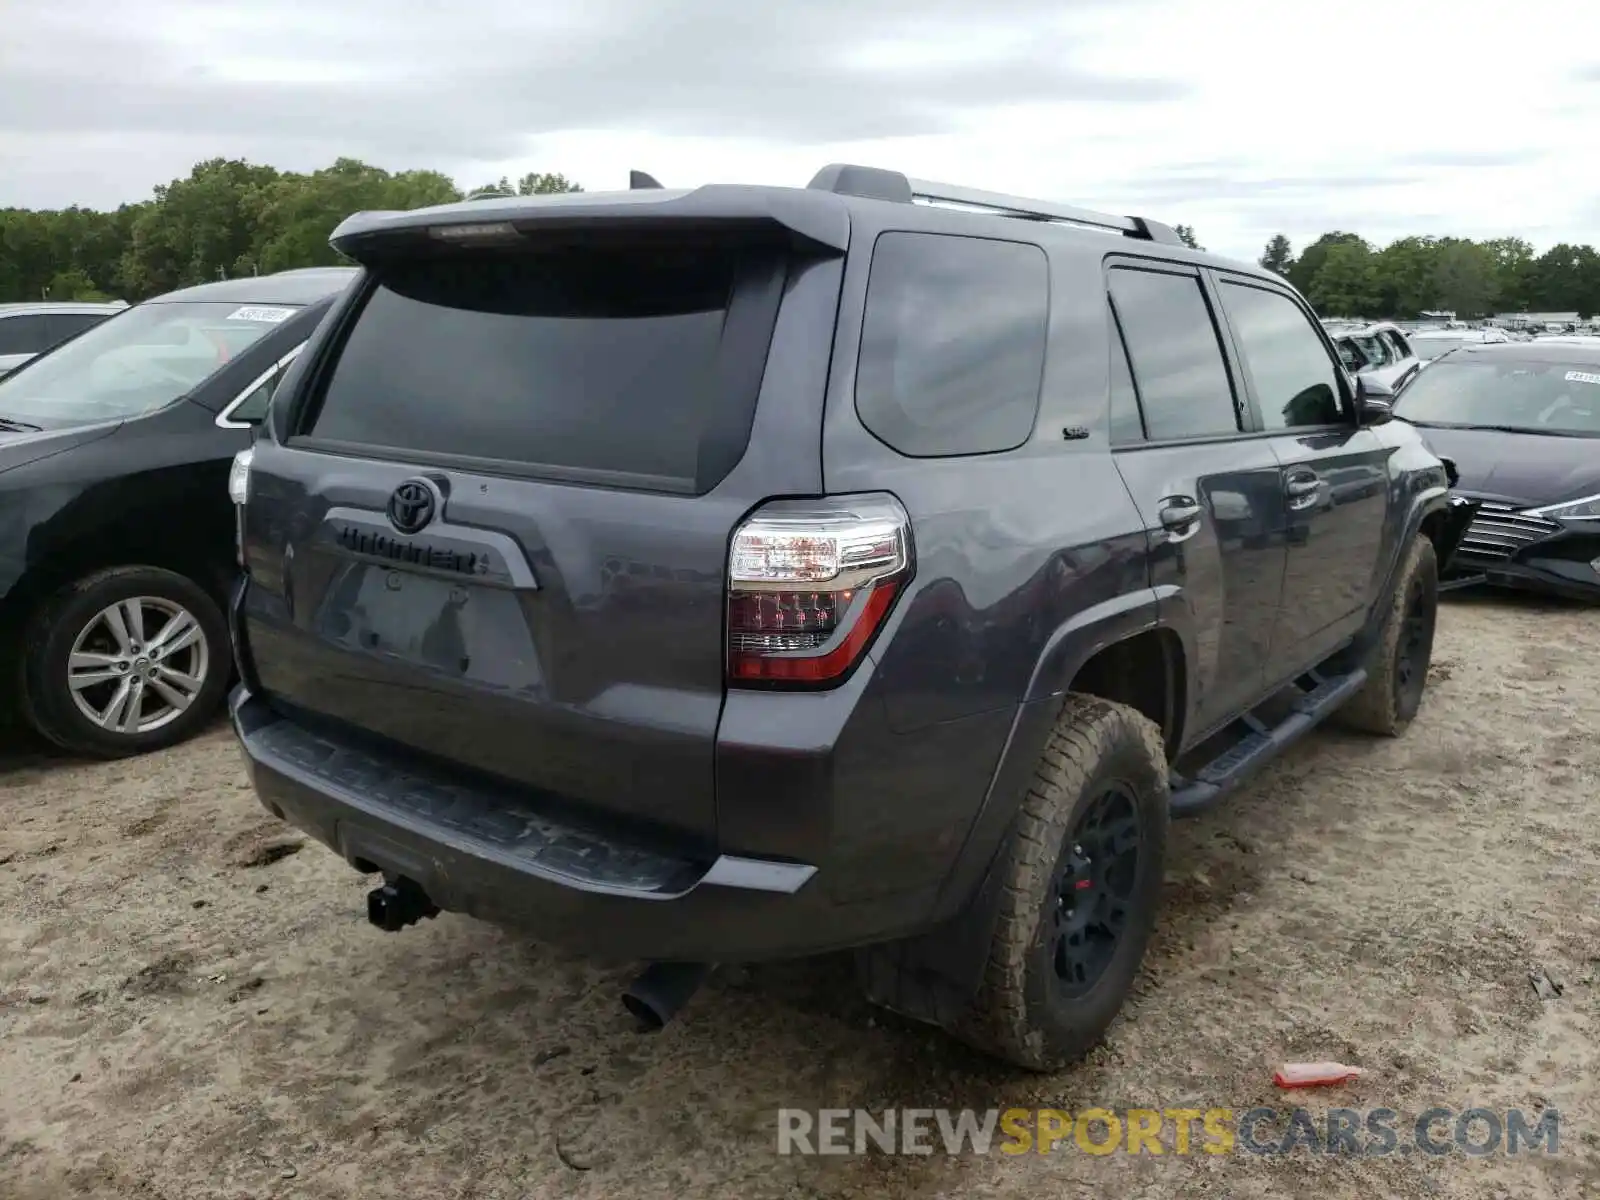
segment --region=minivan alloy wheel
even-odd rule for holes
[[[115,602],[96,613],[75,637],[68,660],[68,689],[79,712],[106,732],[125,734],[147,733],[166,726],[187,711],[204,686],[211,663],[211,647],[199,620],[183,606],[163,597],[137,596]]]

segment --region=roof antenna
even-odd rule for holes
[[[662,189],[663,185],[650,174],[636,170],[629,170],[629,190]]]

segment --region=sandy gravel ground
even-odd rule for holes
[[[450,915],[395,937],[368,928],[361,912],[368,881],[265,815],[248,790],[226,729],[144,761],[93,766],[9,756],[0,775],[0,1196],[8,1200],[86,1196],[197,1197],[1049,1196],[1600,1196],[1600,613],[1519,600],[1460,600],[1443,615],[1429,701],[1407,739],[1391,743],[1320,731],[1220,811],[1177,828],[1163,920],[1137,997],[1091,1062],[1052,1078],[1015,1075],[854,999],[848,964],[832,958],[719,976],[665,1034],[637,1035],[615,1001],[624,972],[567,957]],[[775,1155],[777,1107],[1283,1107],[1268,1077],[1279,1059],[1328,1057],[1360,1065],[1368,1075],[1314,1106],[1560,1109],[1560,1154],[1373,1158],[1056,1154],[805,1159]],[[1543,970],[1562,990],[1541,1000],[1529,974]]]

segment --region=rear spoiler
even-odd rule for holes
[[[637,231],[690,231],[732,226],[781,234],[799,246],[838,254],[849,248],[849,213],[837,198],[799,189],[712,184],[686,191],[645,185],[623,192],[562,194],[481,199],[423,210],[358,212],[341,222],[329,239],[334,249],[361,263],[403,243],[496,244],[537,237],[587,234],[624,224]]]

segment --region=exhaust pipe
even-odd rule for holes
[[[367,915],[371,925],[388,932],[397,932],[425,918],[431,919],[439,914],[440,908],[432,902],[420,886],[408,879],[401,877],[369,892],[367,898]]]
[[[649,964],[623,993],[622,1004],[638,1020],[643,1031],[654,1032],[663,1028],[689,1000],[712,971],[712,964],[664,962]]]

